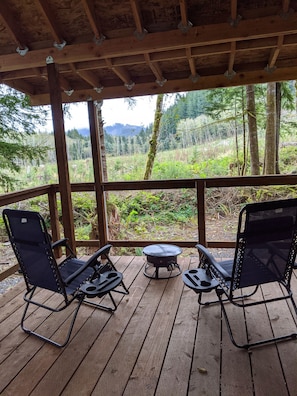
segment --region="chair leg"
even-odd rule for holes
[[[262,340],[260,340],[256,342],[251,343],[239,344],[235,341],[228,316],[225,308],[224,301],[222,298],[222,292],[219,290],[217,290],[217,294],[222,310],[226,323],[231,342],[238,348],[244,349],[248,349],[250,348],[259,346],[264,345],[269,343],[273,343],[297,338],[297,333],[293,333],[282,336],[276,337],[272,337],[268,339]],[[297,313],[296,304],[292,296],[290,296],[290,298],[294,307],[295,311]]]
[[[23,331],[30,335],[33,335],[44,341],[53,345],[60,348],[64,347],[69,341],[71,336],[75,321],[79,310],[82,303],[84,299],[84,295],[82,293],[82,295],[78,297],[78,303],[76,308],[72,316],[71,322],[69,326],[68,332],[64,342],[60,343],[55,341],[54,340],[34,331],[29,329],[24,326],[24,321],[25,323],[27,313],[30,303],[31,302],[27,301],[21,321],[21,327]],[[34,293],[34,289],[30,297],[32,297]]]
[[[240,300],[244,300],[254,295],[258,290],[259,286],[256,286],[254,290],[251,292],[250,293],[237,296],[232,299],[233,301]],[[220,302],[219,299],[211,300],[213,301],[202,302],[202,293],[200,293],[200,295],[198,297],[198,303],[203,306],[206,306],[218,303]],[[226,296],[226,292],[224,292],[224,290],[219,287],[217,290],[222,294],[225,294],[226,297],[221,299],[222,302],[230,302],[230,299]],[[238,304],[235,303],[237,302],[234,302],[234,305],[237,305],[237,306],[242,307],[242,305]]]
[[[115,312],[117,308],[117,306],[113,297],[111,293],[111,292],[106,293],[108,294],[112,303],[112,306],[109,306],[101,304],[96,303],[89,300],[84,300],[84,304],[86,304],[94,307],[97,308],[105,310],[109,312]],[[113,292],[117,292],[116,290],[112,290]]]

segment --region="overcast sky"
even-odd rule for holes
[[[154,96],[135,97],[136,104],[134,107],[130,108],[127,100],[123,99],[109,99],[103,101],[102,114],[105,126],[110,126],[117,123],[142,126],[147,126],[153,122],[156,103],[156,95]],[[75,104],[70,104],[70,110],[71,118],[64,116],[65,130],[89,128],[88,114],[87,107],[87,102]],[[165,109],[171,104],[174,99],[174,95],[166,95],[165,100]],[[46,128],[48,132],[52,132],[53,128],[52,121],[50,118]]]
[[[156,102],[156,96],[148,96],[144,97],[140,97],[136,98],[136,105],[130,109],[128,102],[123,99],[111,99],[103,101],[102,114],[105,126],[113,125],[117,123],[144,126],[151,124],[154,120],[154,114]],[[73,104],[70,105],[70,111],[71,119],[67,116],[64,117],[65,131],[76,129],[89,128],[87,104],[88,103],[84,102],[83,103]],[[47,129],[50,133],[53,129],[51,118],[47,125]]]

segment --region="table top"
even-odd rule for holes
[[[208,275],[205,269],[201,268],[196,268],[198,269],[193,269],[184,271],[182,275],[183,281],[186,285],[195,291],[196,293],[209,292],[214,289],[218,287],[219,283],[217,280]]]
[[[179,247],[175,245],[163,244],[153,244],[155,245],[150,245],[145,247],[143,250],[143,254],[148,255],[146,256],[163,257],[167,257],[174,256],[178,255],[182,253],[182,249]]]

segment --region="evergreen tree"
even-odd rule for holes
[[[31,162],[38,161],[46,155],[47,147],[35,145],[29,142],[29,137],[35,134],[40,127],[45,124],[47,112],[44,109],[30,106],[29,99],[25,95],[18,92],[3,85],[0,85],[0,186],[7,191],[11,190],[16,183],[15,176],[20,171],[23,160]]]

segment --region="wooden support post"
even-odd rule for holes
[[[101,156],[101,146],[99,136],[99,131],[96,113],[94,103],[93,101],[88,101],[88,111],[89,117],[90,133],[92,152],[93,167],[96,198],[97,208],[97,218],[98,230],[100,245],[102,246],[106,244],[108,239],[108,231],[107,222],[106,205],[104,192],[102,186],[103,177]]]
[[[71,189],[69,173],[67,153],[62,104],[62,99],[58,73],[54,63],[48,63],[47,68],[50,96],[54,132],[57,163],[59,180],[59,186],[61,199],[62,215],[64,235],[69,241],[70,245],[75,252],[76,246],[75,241],[73,212],[71,196]]]
[[[203,245],[207,247],[206,236],[206,230],[205,223],[206,219],[205,214],[205,180],[201,179],[196,181],[197,204],[198,206],[198,242]]]

